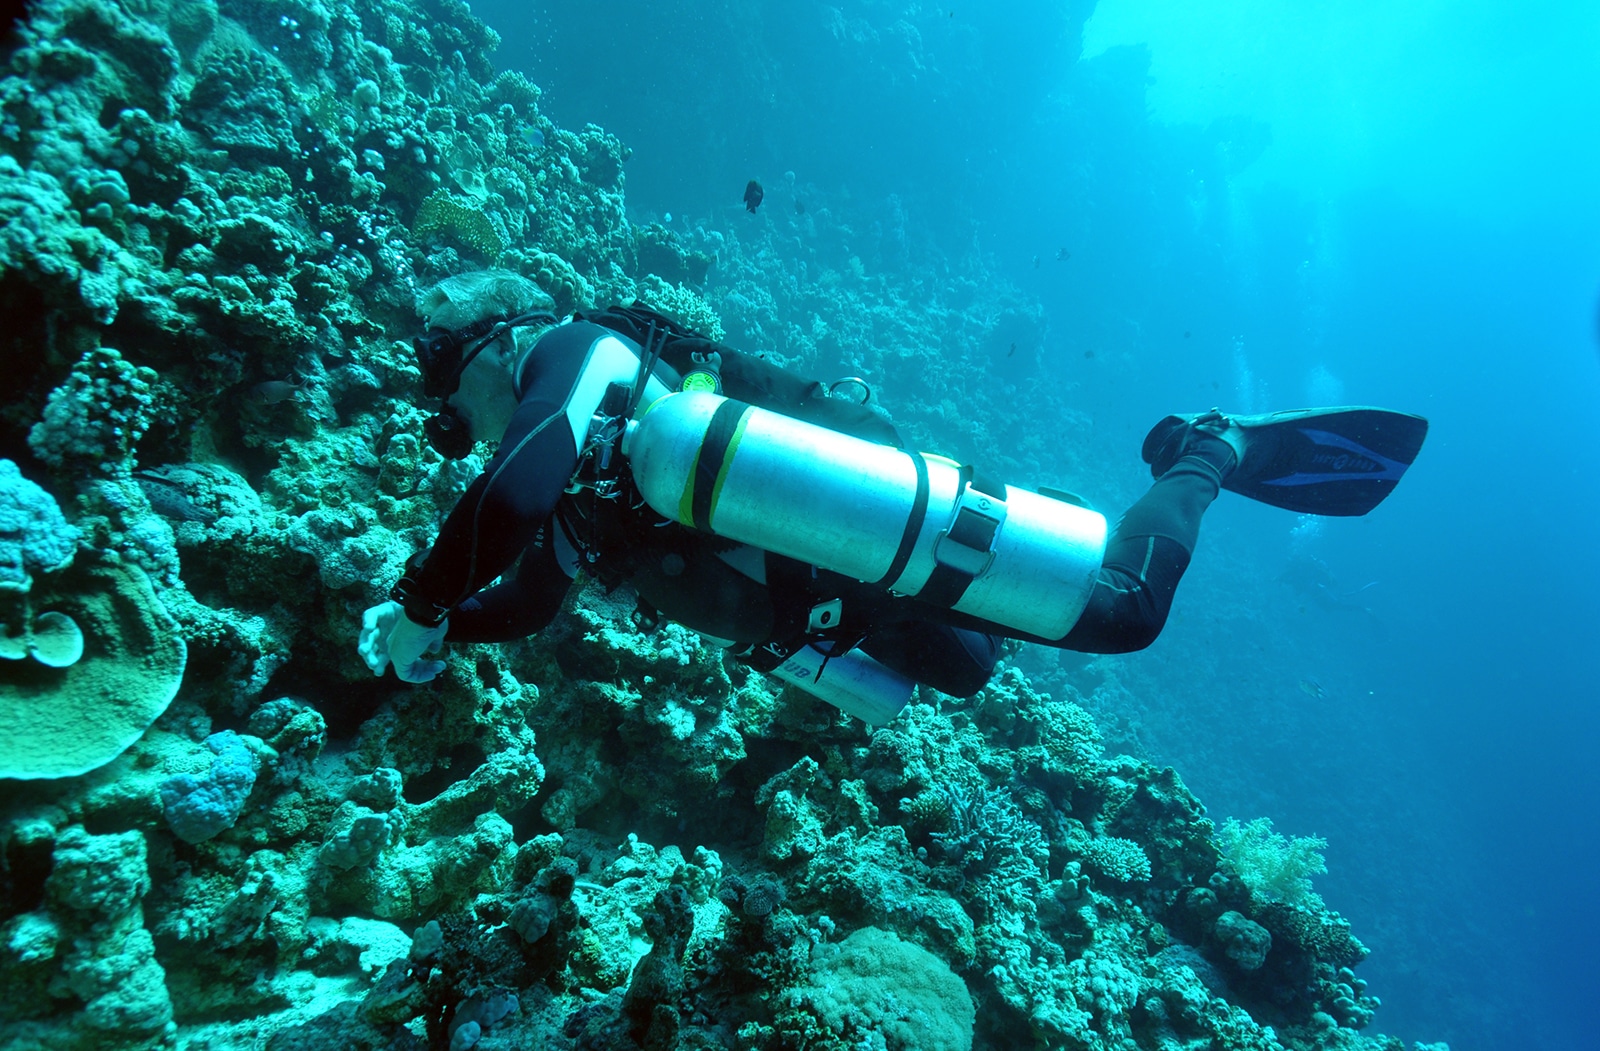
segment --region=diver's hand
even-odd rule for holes
[[[374,675],[381,676],[390,663],[388,648],[388,638],[403,613],[401,605],[397,602],[388,601],[366,610],[363,615],[362,627],[358,636],[358,653]]]
[[[405,616],[399,603],[390,601],[365,610],[358,642],[358,652],[373,673],[380,676],[392,662],[398,678],[408,683],[421,683],[429,681],[440,673],[446,665],[443,661],[422,659],[425,654],[437,652],[441,649],[448,625],[448,620],[432,628],[417,624]]]

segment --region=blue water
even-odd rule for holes
[[[472,6],[504,34],[499,63],[524,70],[545,89],[544,108],[563,127],[599,123],[629,144],[628,205],[634,219],[712,215],[731,226],[747,178],[764,179],[769,200],[751,223],[785,223],[797,200],[850,216],[874,265],[909,269],[971,257],[1042,306],[1047,326],[1008,380],[1058,389],[1093,423],[1086,453],[1104,468],[1081,483],[1111,505],[1139,491],[1138,439],[1160,414],[1209,408],[1259,411],[1333,399],[1426,414],[1433,430],[1418,464],[1393,498],[1369,518],[1296,530],[1295,516],[1225,496],[1208,515],[1200,551],[1163,640],[1121,667],[1139,710],[1124,713],[1126,743],[1175,766],[1216,815],[1271,816],[1280,830],[1327,837],[1330,872],[1316,884],[1374,952],[1362,972],[1385,1002],[1374,1028],[1412,1040],[1448,1040],[1454,1050],[1600,1046],[1590,1011],[1597,980],[1596,775],[1600,387],[1595,298],[1600,284],[1599,7],[1572,2],[1286,5],[1214,0],[930,6],[899,2],[762,4],[601,2],[571,6],[483,0]],[[1292,570],[1322,566],[1330,590],[1315,590]],[[1050,433],[1051,418],[1020,421]]]

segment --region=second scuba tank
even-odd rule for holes
[[[639,492],[655,511],[673,520],[1045,639],[1061,638],[1079,618],[1095,583],[1108,536],[1105,518],[1093,510],[987,479],[955,461],[878,444],[709,393],[680,392],[658,399],[627,430],[622,445]]]

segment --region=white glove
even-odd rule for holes
[[[447,620],[432,628],[417,624],[406,617],[399,602],[389,601],[365,610],[358,642],[358,652],[373,674],[380,676],[392,662],[398,679],[411,683],[428,682],[444,669],[445,662],[438,660],[423,660],[423,655],[440,651],[448,626]]]

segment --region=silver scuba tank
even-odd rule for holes
[[[878,444],[709,393],[680,391],[658,399],[626,429],[622,447],[640,493],[653,509],[670,519],[1046,639],[1062,638],[1078,619],[1094,586],[1108,536],[1105,517],[1089,509],[1016,487],[991,483],[951,460]]]

